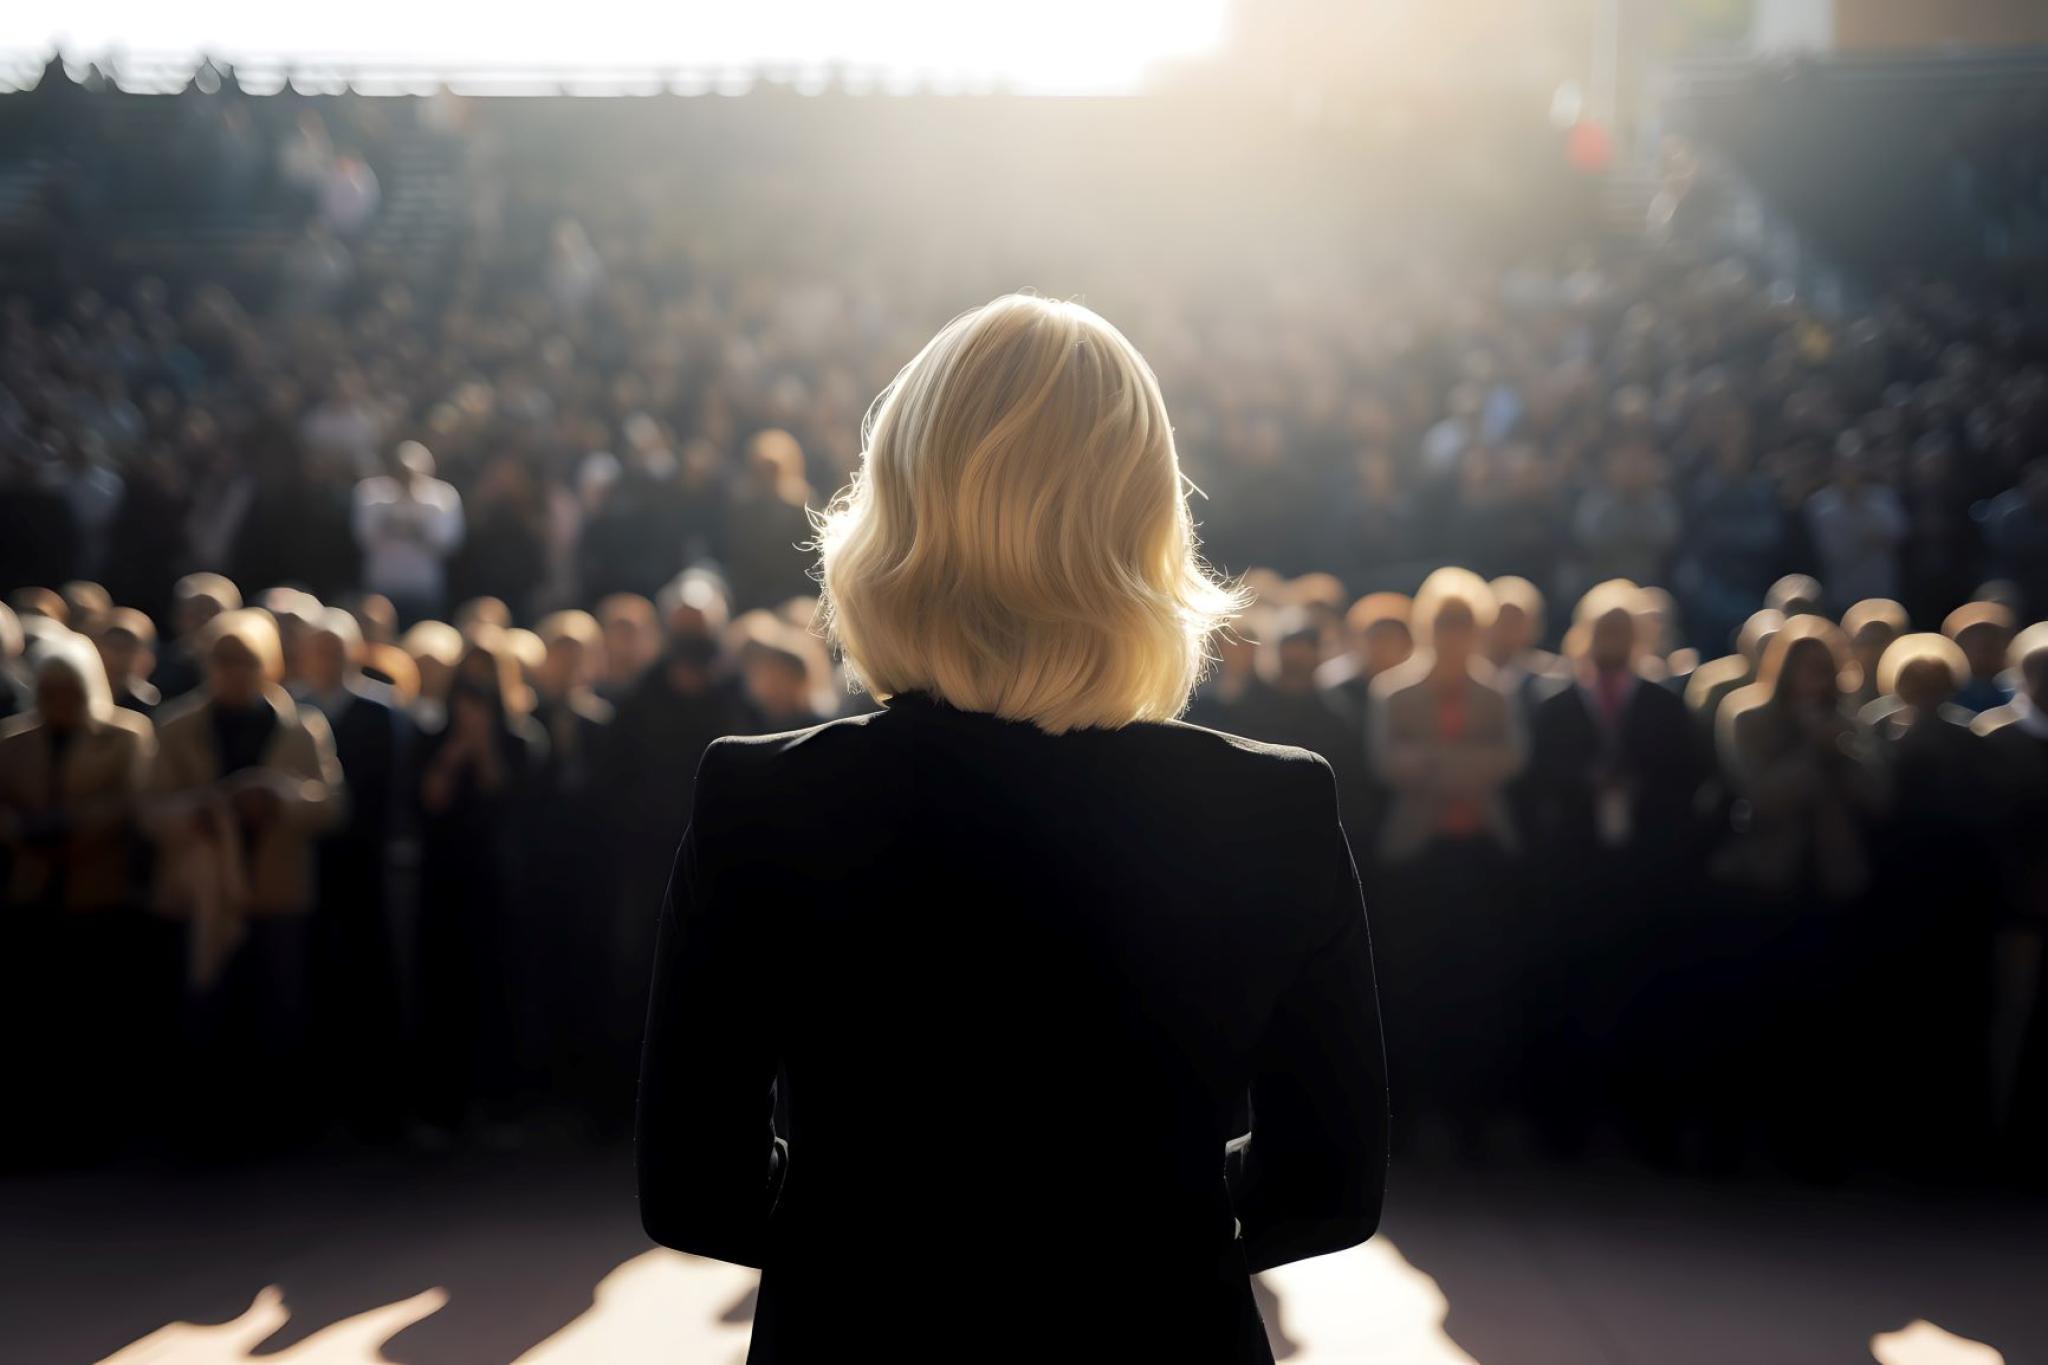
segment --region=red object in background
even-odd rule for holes
[[[1613,158],[1613,144],[1610,134],[1601,124],[1582,118],[1568,129],[1565,148],[1567,161],[1575,170],[1590,174],[1607,170]]]

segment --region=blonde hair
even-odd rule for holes
[[[1432,643],[1437,616],[1445,606],[1455,603],[1461,604],[1469,611],[1475,630],[1483,631],[1491,625],[1497,612],[1497,602],[1493,591],[1485,579],[1470,570],[1454,566],[1445,566],[1434,571],[1425,578],[1414,595],[1410,618],[1411,630],[1418,644],[1427,645]]]
[[[87,713],[94,722],[104,723],[113,716],[115,703],[102,658],[88,636],[61,627],[40,636],[26,654],[31,672],[39,685],[44,674],[53,671],[69,674],[84,694]]]
[[[1861,669],[1856,665],[1847,637],[1833,621],[1814,614],[1800,614],[1787,619],[1781,629],[1771,636],[1758,665],[1755,684],[1759,694],[1776,700],[1784,673],[1795,650],[1821,647],[1830,657],[1836,673],[1837,692],[1854,692],[1861,682]]]
[[[1496,617],[1499,607],[1512,606],[1521,612],[1537,636],[1542,634],[1546,624],[1546,603],[1542,592],[1527,578],[1511,575],[1504,575],[1491,580],[1488,586],[1496,602]]]
[[[1379,624],[1390,621],[1398,624],[1405,630],[1409,629],[1412,610],[1412,600],[1408,595],[1395,592],[1375,592],[1362,597],[1352,605],[1346,614],[1347,625],[1354,631],[1362,635]]]
[[[2024,673],[2027,661],[2032,655],[2048,650],[2048,621],[2042,621],[2029,626],[2017,634],[2008,646],[2008,666]]]
[[[202,653],[210,657],[221,638],[232,636],[255,657],[266,680],[272,684],[281,683],[285,674],[281,637],[276,620],[270,611],[260,607],[241,607],[222,612],[209,621],[202,636]]]
[[[100,583],[88,580],[73,580],[63,584],[59,590],[68,611],[67,623],[90,639],[114,609],[114,602],[108,590]]]
[[[484,595],[472,598],[461,604],[455,612],[453,624],[465,640],[474,639],[482,628],[486,627],[504,630],[512,628],[512,615],[508,605],[499,597]]]
[[[547,645],[543,638],[533,630],[517,627],[502,631],[502,638],[505,646],[523,670],[529,675],[539,670],[544,664],[547,652]]]
[[[1904,634],[1887,646],[1877,662],[1875,684],[1881,694],[1896,695],[1898,679],[1909,666],[1924,662],[1939,664],[1949,672],[1951,690],[1970,677],[1970,667],[1961,647],[1946,635],[1933,632]]]
[[[1649,606],[1644,589],[1631,580],[1624,578],[1613,578],[1598,582],[1586,591],[1575,605],[1572,619],[1574,623],[1589,623],[1615,610],[1623,611],[1638,619]]]
[[[1645,651],[1646,644],[1643,618],[1649,598],[1647,590],[1624,578],[1613,578],[1594,584],[1575,604],[1571,625],[1564,634],[1561,652],[1567,657],[1575,660],[1583,658],[1590,652],[1595,628],[1602,619],[1618,613],[1629,617],[1633,628],[1630,640],[1630,657],[1639,658]]]
[[[195,572],[180,578],[174,586],[174,599],[180,602],[201,596],[213,602],[222,611],[238,609],[243,606],[243,597],[234,582],[223,575],[211,572]]]
[[[334,637],[342,646],[345,658],[351,663],[359,662],[364,652],[365,644],[360,624],[354,615],[340,607],[330,607],[322,610],[310,623],[311,634]]]
[[[1078,304],[1013,293],[953,318],[897,375],[866,415],[862,464],[814,522],[822,579],[820,618],[855,680],[881,699],[909,689],[928,689],[958,707],[1032,722],[1050,733],[1177,717],[1208,667],[1210,633],[1250,604],[1248,589],[1215,578],[1200,557],[1163,399],[1151,369],[1127,339],[1103,318]]]
[[[1864,630],[1873,625],[1881,625],[1890,629],[1895,638],[1909,632],[1910,622],[1906,608],[1895,600],[1883,598],[1870,598],[1855,602],[1842,617],[1841,627],[1853,642]]]
[[[2002,603],[1986,600],[1976,600],[1955,608],[1944,620],[1940,633],[1953,640],[1959,640],[1962,634],[1971,629],[1982,626],[1996,627],[2010,636],[2017,628],[2017,620],[2013,611]]]
[[[404,652],[416,662],[429,658],[444,666],[452,668],[460,658],[465,644],[462,634],[450,624],[437,620],[428,619],[417,622],[404,633],[399,643]]]
[[[559,641],[566,640],[588,650],[602,647],[602,632],[595,618],[590,613],[577,609],[555,611],[540,620],[535,630],[546,646],[551,647]]]

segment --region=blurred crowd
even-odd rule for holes
[[[1699,240],[1596,249],[1575,221],[1569,167],[1495,156],[1481,178],[1453,148],[1293,142],[1177,113],[953,108],[982,135],[891,110],[709,109],[675,125],[515,100],[489,111],[419,101],[437,146],[460,151],[450,243],[430,258],[385,261],[364,238],[401,197],[366,171],[325,198],[292,165],[335,167],[366,118],[388,154],[403,103],[201,96],[190,119],[256,120],[256,173],[188,185],[219,216],[284,183],[305,186],[303,235],[273,259],[136,270],[88,240],[57,279],[0,303],[0,591],[0,845],[17,932],[6,997],[52,1120],[10,1135],[29,1150],[181,1132],[211,1151],[340,1128],[438,1143],[570,1119],[615,1132],[628,1116],[652,921],[709,737],[802,727],[861,706],[813,632],[809,513],[852,473],[868,401],[948,315],[1020,283],[1080,297],[1122,327],[1160,373],[1208,558],[1263,585],[1190,719],[1329,757],[1372,910],[1404,1142],[1484,1148],[1506,1109],[1564,1152],[1618,1136],[1666,1160],[1866,1160],[1957,1170],[2042,1133],[2043,802],[2048,799],[2048,496],[2042,318],[2017,294],[1910,276],[1828,311]],[[1343,156],[1401,171],[1398,205]],[[1044,124],[1088,116],[1093,141],[1059,141]],[[1554,208],[1502,230],[1502,205]]]
[[[1397,1150],[1494,1151],[1503,1112],[1519,1116],[1547,1152],[1573,1157],[1617,1142],[1651,1160],[1725,1171],[1758,1161],[1811,1177],[1873,1167],[1934,1179],[2031,1170],[2048,1096],[2048,1013],[2040,1005],[2048,862],[2040,835],[2048,780],[2048,622],[2020,629],[2009,584],[1998,584],[1919,630],[1897,599],[1862,599],[1835,620],[1822,582],[1800,573],[1775,582],[1722,657],[1671,646],[1672,594],[1619,577],[1594,585],[1554,624],[1534,583],[1449,567],[1430,573],[1413,596],[1384,591],[1353,599],[1327,574],[1267,582],[1249,640],[1227,640],[1220,672],[1196,694],[1191,720],[1313,749],[1331,759],[1373,926],[1394,1091]]]

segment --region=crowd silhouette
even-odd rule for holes
[[[656,913],[703,746],[717,734],[797,729],[863,707],[814,633],[809,514],[855,467],[864,407],[936,321],[1018,278],[1083,280],[1159,368],[1210,560],[1259,586],[1188,719],[1329,758],[1372,913],[1402,1150],[1491,1154],[1510,1116],[1563,1156],[1618,1138],[1659,1163],[2026,1173],[2048,1120],[2048,1013],[2040,1005],[2048,879],[2048,587],[2048,385],[2037,318],[1995,292],[1936,275],[1900,279],[1831,314],[1708,242],[1596,246],[1563,166],[1470,179],[1456,155],[1378,148],[1419,177],[1399,220],[1362,236],[1356,200],[1313,222],[1293,212],[1328,146],[1282,164],[1218,136],[1233,196],[1187,152],[1120,189],[1118,148],[1148,135],[1135,113],[1059,171],[1083,211],[1061,222],[930,127],[903,127],[894,206],[860,206],[884,153],[825,137],[785,146],[777,113],[753,111],[748,156],[719,155],[717,126],[665,154],[649,130],[601,142],[523,110],[393,109],[353,97],[269,103],[231,92],[193,96],[180,136],[219,177],[171,179],[179,214],[291,213],[295,240],[272,261],[130,264],[106,230],[82,233],[49,279],[0,304],[0,844],[10,928],[4,994],[29,1096],[6,1141],[18,1161],[105,1156],[155,1141],[232,1154],[343,1133],[510,1142],[556,1120],[618,1135],[629,1117]],[[460,206],[432,271],[378,255],[378,179],[411,119],[461,164]],[[1510,240],[1462,228],[1505,200],[1554,208]],[[96,204],[133,191],[106,154],[73,179]],[[10,125],[32,140],[74,125],[35,116]],[[1199,223],[1163,247],[1153,213]]]

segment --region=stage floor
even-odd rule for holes
[[[295,1160],[231,1173],[73,1173],[0,1179],[0,1360],[37,1365],[113,1360],[125,1365],[209,1365],[255,1358],[295,1365],[506,1365],[737,1365],[745,1355],[753,1272],[649,1247],[636,1224],[627,1154],[581,1150],[437,1158]],[[1279,1357],[1291,1364],[1472,1362],[1494,1365],[1972,1365],[2048,1361],[2048,1207],[2035,1200],[1687,1184],[1628,1174],[1396,1172],[1383,1233],[1366,1247],[1269,1273],[1262,1301]],[[920,1285],[909,1271],[898,1303],[877,1308],[916,1340]]]

